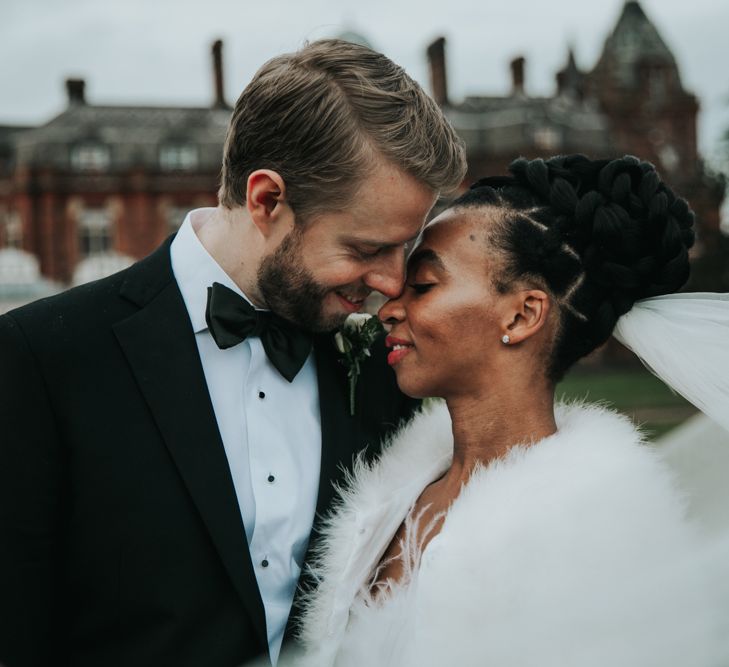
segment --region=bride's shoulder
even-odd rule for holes
[[[521,463],[545,469],[553,468],[557,471],[564,466],[588,479],[611,475],[626,468],[632,469],[638,474],[656,474],[662,477],[669,474],[667,467],[661,463],[655,449],[646,439],[644,432],[628,417],[605,404],[573,401],[556,403],[555,408],[555,417],[557,432],[532,446],[514,448],[510,454]]]
[[[625,494],[632,491],[641,495],[650,490],[645,486],[653,481],[663,494],[673,487],[672,475],[653,445],[647,441],[643,432],[629,418],[606,405],[579,401],[559,402],[555,407],[557,430],[554,434],[538,442],[514,446],[502,461],[480,471],[479,477],[496,477],[510,475],[516,478],[523,477],[533,492],[575,494],[588,498],[604,494]],[[619,478],[620,484],[614,485]]]
[[[685,512],[685,499],[679,491],[673,474],[653,445],[647,443],[641,431],[626,417],[604,406],[579,402],[559,404],[555,409],[558,432],[537,443],[514,446],[504,458],[476,470],[449,514],[448,522],[455,535],[462,532],[471,545],[478,531],[489,544],[498,533],[500,539],[508,541],[508,535],[518,535],[520,541],[535,539],[544,534],[562,535],[567,542],[592,538],[597,543],[608,543],[612,540],[640,539],[641,531],[680,530]]]

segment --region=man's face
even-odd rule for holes
[[[328,331],[340,326],[349,314],[360,311],[366,297],[375,290],[392,299],[403,289],[406,245],[418,236],[435,201],[435,193],[409,175],[383,161],[377,164],[362,181],[347,210],[318,214],[304,224],[299,224],[285,237],[276,250],[262,261],[258,274],[258,288],[271,310],[310,331]]]

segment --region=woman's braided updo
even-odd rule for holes
[[[454,208],[488,207],[499,210],[498,221],[488,239],[504,257],[504,270],[500,271],[496,283],[498,291],[505,292],[517,281],[532,280],[551,293],[560,308],[560,325],[550,358],[546,376],[554,382],[559,381],[570,366],[605,342],[610,336],[619,317],[627,312],[638,299],[675,292],[683,286],[689,275],[688,250],[694,243],[694,215],[685,200],[676,196],[660,179],[653,165],[631,156],[613,160],[591,160],[581,154],[533,160],[518,159],[509,166],[512,176],[485,178],[477,182],[453,204]]]

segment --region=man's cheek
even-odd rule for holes
[[[360,284],[362,278],[366,272],[359,266],[353,263],[347,262],[340,262],[335,264],[327,264],[321,265],[314,270],[312,274],[317,282],[323,285],[331,287],[340,287]]]

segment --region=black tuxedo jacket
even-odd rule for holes
[[[0,663],[10,667],[29,665],[231,667],[267,653],[265,618],[228,465],[210,401],[190,321],[169,263],[169,240],[152,255],[119,274],[0,316]],[[398,392],[381,341],[364,367],[358,384],[356,415],[349,416],[346,369],[340,364],[331,334],[317,337],[315,351],[321,404],[322,458],[317,514],[325,514],[333,494],[332,484],[362,447],[375,452],[382,437],[412,412],[416,404]]]

